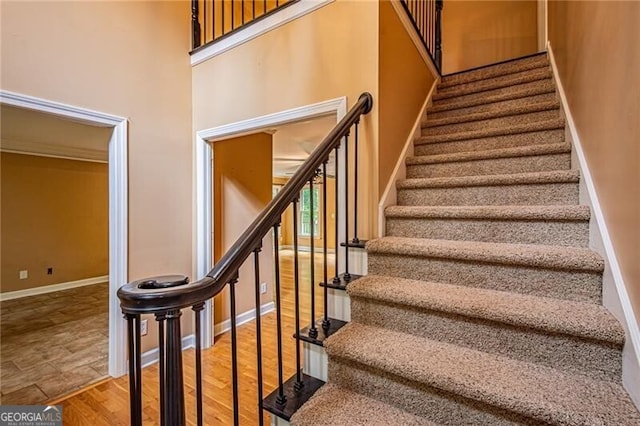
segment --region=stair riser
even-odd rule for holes
[[[433,106],[442,106],[462,102],[473,102],[478,104],[485,104],[487,97],[496,96],[510,95],[514,93],[532,89],[539,89],[553,87],[553,82],[551,78],[539,80],[518,84],[513,86],[496,88],[496,89],[476,93],[462,94],[457,96],[444,98],[440,99],[437,93],[433,95]]]
[[[519,73],[465,84],[457,85],[450,88],[440,89],[434,94],[433,99],[438,100],[467,95],[474,93],[481,93],[502,88],[511,88],[518,85],[552,78],[550,69],[541,69],[530,72]]]
[[[561,299],[597,303],[601,303],[601,274],[588,271],[569,271],[538,268],[534,266],[525,266],[490,263],[444,258],[417,257],[403,255],[385,254],[369,252],[369,273],[373,274],[436,282],[520,293],[543,297],[555,297]]]
[[[515,414],[452,394],[423,384],[414,382],[378,370],[330,356],[329,363],[329,382],[336,384],[347,389],[384,402],[434,422],[440,425],[483,425],[510,426],[526,424],[527,420]]]
[[[542,67],[548,66],[549,61],[545,54],[528,58],[496,65],[482,68],[476,70],[450,76],[443,76],[441,84],[444,86],[449,86],[466,83],[473,81],[490,78],[506,74],[509,74]]]
[[[482,120],[459,123],[433,127],[427,127],[422,129],[422,136],[436,136],[449,134],[482,130],[490,128],[496,128],[516,126],[531,123],[555,119],[560,118],[560,112],[559,108],[541,111]]]
[[[621,349],[573,337],[541,333],[533,330],[511,326],[453,314],[421,310],[413,308],[379,303],[373,300],[354,298],[352,300],[352,315],[353,321],[363,324],[376,326],[470,348],[519,360],[543,365],[564,371],[571,374],[583,374],[598,380],[607,380],[617,382],[621,381]]]
[[[418,156],[423,155],[432,155],[474,151],[479,151],[493,149],[519,147],[531,145],[535,145],[555,143],[560,143],[564,141],[564,129],[555,129],[535,132],[521,133],[487,138],[435,143],[416,144],[414,147],[414,155]]]
[[[554,92],[536,95],[502,101],[478,105],[459,108],[450,110],[431,112],[427,111],[427,119],[448,119],[472,114],[500,112],[509,109],[522,107],[527,105],[545,102],[551,102],[556,101],[556,96]]]
[[[425,178],[504,174],[509,174],[531,172],[538,172],[560,170],[569,170],[571,167],[571,157],[569,152],[565,154],[559,154],[519,157],[489,159],[472,161],[428,164],[418,165],[407,165],[406,170],[407,178]]]
[[[578,183],[555,183],[553,184],[541,184],[490,186],[466,187],[440,188],[398,189],[398,205],[413,206],[498,205],[569,205],[578,204]]]
[[[436,219],[414,218],[386,218],[386,235],[413,238],[441,239],[462,241],[466,240],[475,241],[503,243],[537,244],[578,247],[588,247],[589,239],[589,226],[587,221],[516,220],[476,219]]]

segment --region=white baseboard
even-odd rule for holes
[[[159,350],[157,347],[142,354],[141,359],[143,368],[158,362],[159,358]],[[191,334],[182,338],[182,349],[183,351],[187,349],[195,347],[195,334]]]
[[[402,151],[380,200],[378,208],[378,238],[385,236],[386,222],[384,212],[387,206],[395,205],[397,201],[396,182],[406,177],[406,166],[405,164],[406,158],[413,155],[414,144],[414,140],[420,136],[421,132],[422,123],[425,116],[427,107],[431,104],[432,97],[439,81],[438,77],[433,83],[431,88],[423,104],[419,114],[406,141]],[[392,2],[394,5],[396,2]]]
[[[236,316],[236,322],[237,326],[239,326],[255,319],[255,308],[247,311]],[[226,320],[214,325],[214,336],[217,336],[230,330],[231,328],[231,319]],[[261,315],[271,312],[275,309],[275,305],[273,301],[261,305],[260,309]]]
[[[37,295],[55,292],[69,289],[101,283],[109,281],[109,276],[107,275],[102,276],[67,282],[42,286],[29,289],[0,293],[0,301],[4,301],[27,297]]]
[[[603,279],[603,304],[621,323],[625,329],[626,339],[623,351],[623,383],[636,405],[640,408],[640,331],[613,246],[606,224],[604,216],[588,166],[575,123],[571,114],[564,89],[560,79],[551,44],[547,42],[547,48],[554,76],[568,127],[568,137],[572,140],[576,165],[581,172],[580,201],[590,206],[592,212],[590,227],[590,248],[597,252],[605,259],[606,263]]]

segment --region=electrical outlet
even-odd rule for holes
[[[260,291],[263,295],[264,294],[267,292],[267,284],[268,283],[264,282],[260,284]]]
[[[54,268],[51,267],[47,268],[47,273],[48,275],[52,275],[53,273],[53,269]]]
[[[141,336],[143,336],[147,335],[147,325],[148,319],[147,321],[146,319],[141,321],[141,326],[140,328],[141,332]]]
[[[28,277],[28,270],[23,270],[19,271],[19,279],[27,279]]]

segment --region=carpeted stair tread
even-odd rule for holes
[[[481,404],[515,413],[537,421],[551,424],[628,425],[640,424],[640,415],[621,386],[612,382],[594,380],[583,376],[567,374],[551,368],[511,359],[412,335],[364,325],[352,322],[325,341],[330,363],[333,358],[387,373],[402,380],[426,385],[437,390],[464,398],[472,404]]]
[[[434,143],[439,143],[453,141],[460,141],[473,139],[477,139],[516,134],[558,129],[564,128],[565,122],[563,118],[535,122],[508,126],[452,133],[434,135],[422,136],[415,141],[415,145]]]
[[[415,178],[398,181],[396,185],[397,189],[443,188],[485,186],[519,185],[549,183],[577,183],[580,177],[578,170],[562,170],[558,171],[553,171],[495,175],[487,175],[433,178]]]
[[[598,254],[588,249],[562,246],[553,246],[530,244],[517,244],[445,240],[436,240],[420,238],[392,237],[382,237],[368,242],[366,246],[367,252],[373,255],[381,254],[431,258],[443,258],[463,261],[520,266],[557,270],[599,272],[604,271],[604,261]]]
[[[552,144],[534,145],[519,147],[515,147],[475,151],[460,152],[448,154],[426,155],[409,157],[405,160],[407,165],[419,165],[469,161],[489,159],[535,156],[548,154],[571,153],[571,144],[562,142],[564,143]]]
[[[466,122],[481,121],[497,118],[515,115],[522,115],[535,112],[551,110],[559,110],[561,104],[556,100],[552,101],[542,102],[509,107],[511,108],[504,108],[498,111],[482,112],[458,116],[433,119],[428,119],[425,126],[422,128],[430,128]]]
[[[371,425],[386,426],[390,424],[413,426],[438,426],[429,420],[414,415],[396,407],[351,391],[327,382],[300,410],[293,415],[290,422],[292,426],[346,426]]]
[[[501,88],[509,87],[534,81],[549,79],[553,76],[550,68],[546,67],[528,71],[520,72],[496,78],[465,83],[442,89],[438,87],[438,92],[432,96],[433,101],[451,98],[470,94],[483,92]]]
[[[590,217],[590,210],[588,206],[577,205],[573,206],[521,206],[507,205],[505,206],[390,206],[385,209],[385,217],[390,218],[420,218],[429,219],[434,218],[487,219],[522,220],[553,220],[576,221],[588,221]]]
[[[353,282],[346,291],[353,298],[375,299],[382,302],[497,322],[519,327],[534,329],[551,333],[567,335],[604,342],[622,348],[624,341],[624,330],[619,323],[604,307],[595,304],[532,296],[508,292],[431,282],[419,281],[395,277],[370,275]]]
[[[451,99],[433,102],[433,105],[427,108],[427,115],[434,113],[440,113],[453,110],[478,106],[518,99],[526,98],[538,95],[549,94],[555,94],[555,87],[551,81],[546,82],[532,87],[525,87],[515,86],[513,90],[503,93],[469,99]]]
[[[447,87],[479,80],[487,79],[507,74],[529,70],[537,68],[549,66],[549,60],[545,52],[528,57],[500,63],[488,65],[483,67],[463,72],[443,76],[440,83],[443,87]]]

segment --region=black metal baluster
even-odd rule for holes
[[[327,161],[325,161],[322,166],[323,182],[323,222],[322,226],[323,232],[323,282],[328,284],[328,243],[327,214]],[[324,298],[323,303],[323,317],[322,326],[325,331],[329,329],[330,325],[330,321],[328,315],[328,287],[326,284],[323,289],[323,294]]]
[[[294,278],[295,320],[295,327],[296,331],[295,335],[296,343],[296,378],[295,389],[298,391],[302,389],[304,385],[302,380],[301,367],[300,340],[300,329],[299,306],[299,263],[298,230],[298,199],[293,199],[293,233],[294,255]]]
[[[203,39],[203,43],[206,44],[207,42],[207,28],[208,30],[207,21],[207,0],[203,0],[203,35],[204,33]]]
[[[235,26],[234,8],[236,0],[231,0],[231,31],[233,31],[235,27]]]
[[[339,145],[335,149],[334,175],[335,181],[335,257],[334,262],[335,272],[335,276],[333,279],[333,284],[339,284],[341,280],[339,274],[339,222],[339,190],[338,192],[339,184]]]
[[[276,399],[276,403],[281,406],[285,405],[287,401],[286,395],[284,393],[283,380],[282,351],[282,324],[281,305],[280,282],[279,251],[279,241],[278,243],[279,234],[278,229],[281,223],[277,223],[274,227],[274,245],[275,267],[276,297],[276,312],[277,334],[277,349],[278,371],[278,395]]]
[[[203,422],[203,401],[202,378],[202,353],[201,318],[204,307],[204,303],[196,305],[193,308],[195,319],[195,360],[196,382],[196,403],[197,425],[202,426]]]
[[[213,42],[216,38],[216,23],[215,18],[216,14],[215,11],[216,7],[216,3],[215,0],[212,0],[212,40]]]
[[[310,227],[310,278],[311,300],[311,324],[309,330],[309,337],[315,339],[318,335],[315,318],[315,281],[314,240],[315,236],[314,229],[314,198],[313,181],[315,177],[312,177],[309,182],[309,195],[310,215],[309,219]]]
[[[167,416],[167,425],[181,425],[185,424],[185,410],[182,359],[181,334],[180,324],[181,310],[174,310],[168,312],[166,316],[166,339],[167,341],[166,384]]]
[[[238,274],[229,282],[230,296],[231,336],[232,358],[232,384],[233,402],[234,426],[239,426],[239,412],[238,389],[238,371],[237,348],[237,331],[236,308],[235,286],[238,281]]]
[[[241,20],[243,26],[245,23],[245,1],[243,0],[241,0],[241,5],[242,15]]]
[[[439,71],[441,71],[442,61],[442,51],[441,28],[441,17],[443,5],[443,0],[436,0],[436,19],[435,42],[435,57],[436,65]]]
[[[256,317],[256,337],[257,359],[257,380],[258,392],[259,426],[263,426],[264,422],[263,403],[262,369],[262,350],[261,327],[261,313],[260,288],[260,272],[259,255],[261,248],[254,249],[254,262],[255,284],[255,295]]]
[[[256,6],[255,8],[256,4],[256,1],[254,0],[252,0],[252,20],[254,20],[256,16],[255,12]],[[262,424],[260,425],[262,426]]]
[[[358,171],[358,132],[359,120],[355,122],[355,126],[354,157],[354,237],[351,242],[355,245],[361,244],[357,235],[358,231]],[[348,193],[348,187],[347,190]],[[347,239],[348,242],[348,236]]]
[[[137,365],[138,357],[137,353],[141,350],[137,344],[140,327],[139,322],[140,315],[124,314],[127,321],[128,331],[129,382],[130,402],[130,410],[131,424],[134,426],[142,426],[141,409],[141,400],[139,397],[138,388],[141,387],[141,378],[138,373],[139,369]]]
[[[267,0],[264,0],[263,13],[263,15],[267,13]]]
[[[222,0],[221,3],[221,36],[225,34],[225,2],[228,0]]]
[[[165,313],[155,314],[158,325],[159,347],[159,382],[160,404],[160,422],[161,426],[165,426],[167,413],[166,412],[168,404],[166,400],[165,390],[166,386],[166,371],[165,328],[164,322],[166,318]]]
[[[201,29],[199,19],[199,9],[198,0],[192,0],[191,5],[191,11],[192,13],[191,17],[192,27],[192,45],[194,49],[200,46],[201,40]]]
[[[349,147],[348,142],[349,132],[345,136],[345,142],[344,146],[345,156],[345,223],[345,272],[343,276],[345,282],[349,282],[351,280],[351,276],[349,272],[349,243],[348,245],[349,237],[349,192],[349,178],[348,180],[349,172]]]

